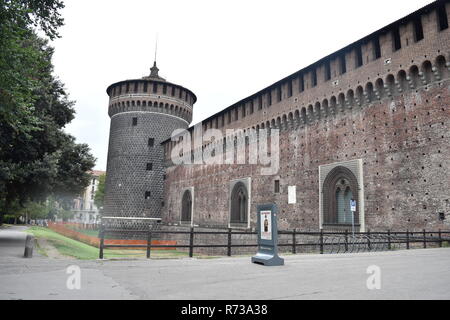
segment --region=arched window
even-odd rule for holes
[[[446,60],[444,56],[441,55],[436,58],[435,67],[436,65],[437,74],[439,78],[439,80],[446,79],[447,77],[447,70],[448,72]]]
[[[323,185],[323,218],[324,224],[337,224],[352,225],[352,214],[350,210],[350,200],[355,200],[357,204],[356,211],[354,215],[354,221],[355,225],[359,225],[359,214],[358,183],[356,178],[352,171],[345,167],[341,166],[336,166],[327,176]]]
[[[425,83],[423,84],[430,84],[433,80],[433,75],[432,66],[431,62],[427,60],[422,65],[422,70],[421,70],[423,74]]]
[[[247,223],[248,207],[248,192],[246,187],[244,183],[238,181],[233,188],[231,195],[231,216],[230,223]]]
[[[186,190],[183,195],[182,200],[181,220],[183,222],[191,222],[192,216],[192,197],[191,192],[190,190]]]

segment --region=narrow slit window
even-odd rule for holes
[[[415,40],[417,42],[423,39],[424,37],[423,28],[421,18],[419,15],[414,21]]]
[[[149,147],[153,147],[154,145],[154,138],[149,138],[148,141],[148,145]]]
[[[379,38],[380,37],[376,37],[373,41],[374,57],[375,60],[380,58],[381,56],[381,50]]]
[[[280,193],[280,180],[275,180],[274,183],[274,192],[276,193]]]
[[[341,74],[345,74],[347,70],[346,66],[346,62],[345,53],[340,56],[340,60]]]
[[[145,200],[149,200],[151,196],[151,192],[150,191],[146,191],[145,194]]]
[[[303,92],[304,90],[304,79],[303,75],[300,75],[299,78],[299,92]]]
[[[318,86],[317,85],[317,74],[316,69],[314,69],[311,71],[311,75],[312,87]]]
[[[132,120],[132,124],[133,126],[137,126],[138,121],[137,117],[133,117]]]
[[[399,28],[397,27],[395,27],[392,32],[393,42],[393,50],[396,51],[400,49],[401,49],[401,41],[400,37]]]
[[[330,61],[327,61],[325,64],[325,81],[327,81],[331,79],[331,72]]]
[[[157,83],[154,83],[153,86],[153,93],[157,93]]]
[[[360,46],[359,45],[356,49],[356,66],[357,68],[362,66],[363,64],[362,47]]]
[[[438,8],[437,11],[438,11],[439,29],[441,31],[447,29],[448,29],[448,18],[446,10],[445,4],[441,4]]]
[[[277,89],[277,102],[280,102],[282,99],[282,89],[280,85]]]
[[[148,171],[152,171],[153,169],[153,164],[151,163],[147,163],[146,166],[146,170]]]
[[[288,97],[291,97],[292,95],[292,81],[290,81],[292,80],[288,81]]]

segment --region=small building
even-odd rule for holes
[[[80,196],[74,199],[73,204],[72,210],[74,213],[74,215],[70,222],[80,223],[87,224],[96,224],[100,221],[99,210],[95,205],[94,200],[95,194],[98,188],[99,182],[99,177],[107,172],[103,171],[97,171],[95,170],[90,172],[91,176],[91,180],[89,185]]]

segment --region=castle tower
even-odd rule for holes
[[[170,138],[173,131],[179,128],[187,128],[192,120],[193,106],[197,99],[193,92],[181,86],[168,82],[158,74],[159,70],[154,62],[150,75],[141,79],[127,80],[112,84],[106,89],[109,97],[109,115],[111,120],[107,168],[106,190],[104,210],[104,216],[141,217],[160,217],[160,212],[163,205],[163,190],[165,174],[163,163],[163,148],[159,143]]]

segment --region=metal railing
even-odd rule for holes
[[[409,250],[413,246],[427,248],[427,244],[432,243],[442,247],[445,242],[450,243],[450,231],[410,231],[406,231],[366,232],[327,232],[322,230],[319,232],[299,231],[295,229],[290,231],[279,231],[279,240],[278,247],[283,248],[289,248],[294,255],[300,252],[317,252],[321,254],[332,253],[349,253],[405,249]],[[237,231],[230,228],[220,231],[197,231],[192,227],[185,231],[179,231],[155,230],[152,226],[147,230],[120,230],[122,234],[129,233],[147,240],[147,244],[104,244],[105,236],[110,232],[117,232],[118,230],[105,228],[102,224],[100,232],[100,253],[99,258],[103,260],[105,248],[139,248],[146,249],[146,257],[151,258],[151,248],[176,248],[188,249],[188,257],[193,257],[195,248],[225,248],[227,256],[232,256],[232,248],[257,247],[257,232]],[[185,244],[152,244],[152,240],[159,235],[188,235],[181,242]],[[226,243],[198,243],[195,238],[200,235],[224,236]],[[246,236],[255,240],[249,239],[236,243],[235,235]],[[304,250],[301,248],[310,248]]]

